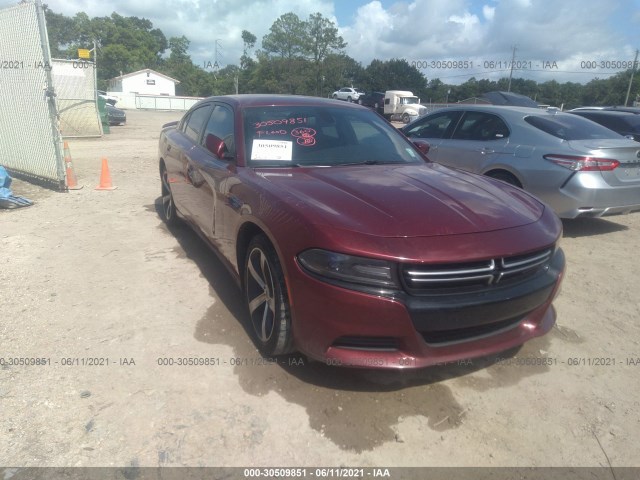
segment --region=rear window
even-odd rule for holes
[[[295,165],[306,166],[328,166],[358,163],[415,163],[424,161],[416,151],[396,129],[378,115],[366,109],[351,109],[329,106],[269,106],[267,107],[252,107],[244,110],[244,131],[246,155],[249,165],[262,167]]]
[[[591,121],[578,116],[569,114],[559,115],[555,115],[541,116],[533,115],[525,117],[525,121],[536,128],[556,137],[565,140],[579,140],[596,139],[617,138],[621,137],[617,133]]]

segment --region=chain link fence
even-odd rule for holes
[[[57,126],[57,110],[51,72],[51,61],[44,14],[39,2],[26,2],[0,10],[0,163],[16,177],[23,177],[61,189],[65,189],[65,174],[60,137]]]
[[[66,60],[54,59],[52,66],[53,80],[57,97],[56,98],[58,108],[60,133],[65,137],[92,137],[101,136],[103,132],[99,115],[96,105],[96,71],[94,62],[83,60]]]

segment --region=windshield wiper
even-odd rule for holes
[[[288,163],[284,164],[280,164],[276,165],[272,164],[268,164],[264,165],[260,164],[254,164],[250,166],[253,168],[286,168],[307,166],[297,163]]]

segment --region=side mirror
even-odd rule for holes
[[[223,141],[218,137],[212,134],[207,134],[205,141],[205,146],[211,153],[215,155],[220,159],[225,158],[225,153],[227,153],[227,148]]]
[[[430,149],[430,145],[427,141],[416,138],[411,138],[412,143],[425,155],[427,155]]]

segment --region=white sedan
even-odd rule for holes
[[[333,92],[332,96],[334,99],[345,100],[349,102],[354,102],[358,100],[360,96],[365,95],[365,92],[359,89],[348,87],[346,87],[334,92]]]

